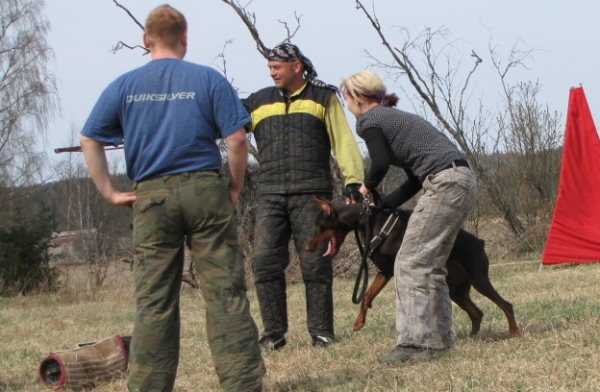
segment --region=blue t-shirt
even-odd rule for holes
[[[182,60],[168,58],[155,60],[121,76],[108,86],[97,102],[83,128],[81,134],[95,140],[116,145],[123,141],[128,176],[134,181],[172,174],[202,170],[219,170],[221,166],[221,156],[216,140],[227,136],[251,121],[247,112],[239,100],[235,91],[227,80],[214,69]]]

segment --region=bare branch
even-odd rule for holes
[[[454,134],[454,129],[446,120],[443,116],[439,108],[435,103],[432,97],[422,90],[425,84],[419,73],[415,72],[415,68],[409,60],[405,50],[396,48],[392,48],[391,44],[387,40],[383,33],[379,22],[376,16],[370,14],[365,8],[359,0],[356,0],[357,8],[358,9],[362,10],[373,26],[382,40],[382,44],[387,48],[389,53],[404,72],[420,97],[426,102],[438,120],[449,133]]]
[[[460,93],[459,103],[459,118],[462,119],[464,118],[464,98],[467,87],[471,78],[475,72],[480,63],[484,62],[475,52],[473,49],[470,56],[476,58],[476,60],[466,79],[466,81]]]
[[[241,6],[238,0],[222,0],[223,2],[232,7],[242,20],[247,27],[249,31],[257,45],[257,49],[262,56],[267,60],[270,49],[261,41],[256,25],[256,18],[254,13],[250,13],[246,10],[246,6]],[[247,4],[249,5],[252,1]]]
[[[405,55],[405,51],[392,47],[381,30],[381,26],[374,12],[373,15],[369,13],[359,0],[356,0],[357,9],[362,10],[365,15],[369,20],[381,39],[383,44],[388,50],[394,60],[408,77],[411,83],[415,88],[422,99],[428,102],[432,106],[429,97],[423,92],[419,83],[418,83],[412,70],[413,68]],[[402,56],[402,58],[398,56]]]
[[[468,160],[472,158],[462,130],[462,121],[464,121],[464,113],[458,112],[456,108],[462,106],[463,102],[459,102],[457,106],[453,101],[453,78],[456,72],[449,67],[444,77],[439,75],[436,64],[440,55],[448,56],[449,51],[453,46],[452,42],[446,44],[436,53],[433,48],[434,38],[439,37],[446,38],[447,30],[443,29],[434,31],[427,29],[412,40],[406,28],[400,28],[401,33],[405,35],[404,45],[400,47],[393,47],[384,35],[379,21],[374,12],[367,11],[360,0],[356,0],[356,8],[364,13],[379,36],[395,63],[392,68],[399,71],[398,76],[407,76],[417,95],[426,105],[441,125],[456,141],[467,154]],[[417,66],[410,58],[412,51],[418,51],[423,55],[428,72],[421,72]],[[449,119],[445,116],[440,105],[437,101],[438,96],[442,97],[445,104],[444,109],[450,114]],[[467,88],[470,78],[468,78],[462,88],[463,94],[459,95],[464,99],[464,92]],[[476,62],[472,72],[477,68],[480,62]]]
[[[144,51],[143,55],[146,55],[150,53],[150,50],[144,46],[138,45],[131,46],[120,41],[110,50],[114,53],[125,48],[129,48],[127,49],[133,50],[137,48],[141,49]],[[115,0],[113,0],[116,6],[124,10],[135,23],[144,31],[144,27],[133,15],[127,8],[119,3]]]
[[[142,29],[142,31],[144,30],[144,26],[137,20],[127,8],[120,4],[115,0],[113,0],[116,6],[122,9],[129,15],[131,19],[133,19],[136,24]]]
[[[226,79],[228,79],[230,83],[235,90],[235,91],[239,93],[239,88],[234,86],[234,80],[232,77],[230,80],[227,71],[227,62],[225,54],[225,52],[227,45],[233,43],[233,40],[227,40],[223,46],[223,48],[221,52],[214,58],[214,60],[219,59],[221,59],[222,64],[221,66],[217,65],[217,68],[222,72]]]
[[[225,52],[227,45],[233,43],[233,40],[229,39],[231,40],[226,40],[222,50],[214,59],[221,59],[222,65],[223,66],[217,66],[217,67],[224,75],[227,79],[227,63],[225,55]]]
[[[115,53],[120,50],[124,48],[129,48],[127,49],[133,50],[137,48],[139,48],[145,51],[146,52],[142,55],[146,55],[150,53],[149,49],[140,45],[130,46],[121,41],[119,41],[111,50],[111,52]]]
[[[283,24],[287,32],[287,37],[285,41],[287,42],[291,42],[291,40],[296,34],[300,28],[300,22],[302,15],[298,15],[295,11],[294,13],[295,19],[296,19],[297,25],[294,31],[291,33],[288,25],[287,22],[286,22],[279,20],[278,21]]]

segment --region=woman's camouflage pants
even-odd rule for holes
[[[467,167],[457,167],[442,171],[427,178],[423,185],[423,194],[419,199],[408,224],[403,242],[395,260],[397,345],[441,349],[453,346],[454,340],[452,329],[452,308],[448,287],[445,280],[447,274],[446,261],[450,253],[459,230],[470,212],[477,198],[477,187],[476,178]]]

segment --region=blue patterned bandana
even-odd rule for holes
[[[318,87],[322,87],[331,89],[337,92],[337,87],[326,83],[318,79],[316,71],[311,61],[305,57],[297,46],[290,43],[285,42],[278,45],[269,52],[268,59],[270,61],[288,62],[299,61],[303,64],[306,80],[311,84]]]

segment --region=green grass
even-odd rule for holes
[[[334,285],[337,340],[328,350],[313,349],[306,328],[304,289],[303,284],[290,284],[288,288],[290,330],[287,336],[288,344],[284,349],[264,356],[268,372],[265,381],[265,391],[540,391],[600,391],[600,300],[600,263],[566,267],[545,267],[540,273],[536,264],[491,267],[491,281],[501,295],[513,304],[524,337],[517,339],[507,339],[508,327],[504,314],[490,301],[476,293],[471,296],[485,314],[480,334],[475,338],[469,338],[470,322],[464,311],[454,306],[454,327],[458,343],[453,349],[438,353],[433,359],[399,365],[384,365],[377,363],[377,356],[391,349],[395,340],[393,283],[386,287],[375,301],[363,330],[353,334],[352,325],[359,308],[350,302],[354,281],[336,280]],[[101,339],[116,334],[129,335],[134,305],[130,288],[122,284],[106,287],[92,296],[83,291],[33,297],[2,298],[0,305],[0,391],[47,391],[37,377],[38,362],[51,351],[73,348],[77,342]],[[198,291],[185,287],[182,291],[182,338],[180,366],[175,391],[218,391],[219,387],[206,341],[203,298]],[[126,377],[98,386],[94,392],[125,391]],[[249,291],[253,314],[260,329],[260,319],[255,294]]]

